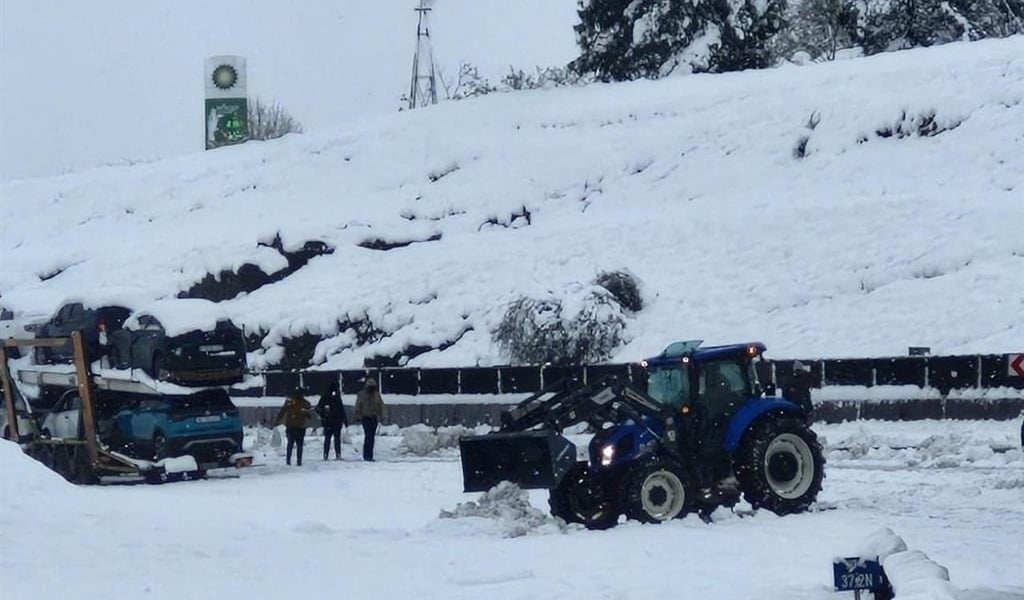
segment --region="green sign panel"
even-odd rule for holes
[[[247,98],[207,98],[205,103],[206,119],[206,148],[210,149],[243,142],[247,140]]]

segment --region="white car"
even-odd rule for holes
[[[25,313],[18,315],[6,308],[0,308],[0,340],[13,339],[32,339],[36,337],[35,333],[36,327],[49,317],[45,314],[35,314]],[[13,359],[30,353],[26,349],[13,348],[8,348],[8,353]]]
[[[80,439],[82,422],[81,415],[82,408],[80,396],[76,390],[67,390],[53,406],[42,422],[40,429],[44,437],[71,439]]]

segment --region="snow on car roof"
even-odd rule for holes
[[[118,306],[130,309],[143,303],[151,298],[142,289],[131,287],[104,286],[91,289],[87,292],[65,297],[63,301],[54,309],[55,311],[68,304],[75,303],[81,303],[86,309],[93,309],[110,306]]]
[[[174,336],[197,330],[202,331],[210,331],[214,329],[218,321],[228,319],[226,311],[219,305],[211,301],[200,299],[168,299],[149,302],[139,306],[124,324],[125,329],[139,329],[139,318],[146,315],[156,318],[164,328],[165,333],[169,336]]]

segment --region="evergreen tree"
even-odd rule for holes
[[[1003,37],[1024,31],[1024,0],[889,0],[868,3],[863,28],[863,43],[866,54],[914,47],[936,45],[956,41],[967,41],[993,37]]]
[[[622,80],[662,76],[678,68],[699,71],[727,71],[768,66],[772,61],[770,40],[784,25],[785,0],[586,0],[579,9],[580,22],[576,27],[581,56],[570,65],[578,74],[589,74],[602,81]]]

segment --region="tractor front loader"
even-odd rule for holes
[[[734,505],[741,493],[750,504],[782,515],[807,510],[822,487],[824,460],[815,434],[806,426],[802,408],[761,387],[754,366],[766,347],[758,343],[701,348],[699,341],[672,343],[662,354],[642,362],[646,376],[646,391],[612,377],[589,384],[569,379],[543,389],[503,414],[498,432],[460,439],[465,492],[484,491],[505,480],[527,489],[549,489],[551,514],[596,530],[614,526],[621,516],[655,524],[699,510],[707,514],[719,505]],[[589,444],[587,460],[578,461],[575,445],[561,434],[565,427],[585,422],[596,432]]]

